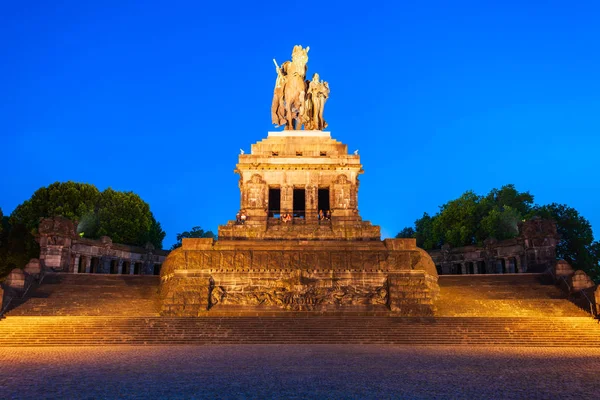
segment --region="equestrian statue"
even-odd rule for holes
[[[304,48],[297,44],[293,49],[291,61],[286,61],[280,67],[274,59],[277,74],[271,111],[273,124],[278,127],[284,125],[286,130],[300,130],[304,126],[304,130],[323,130],[328,126],[323,117],[323,111],[324,105],[329,96],[329,87],[327,82],[321,81],[319,76],[316,72],[310,81],[305,79],[307,70],[308,55],[309,47]]]

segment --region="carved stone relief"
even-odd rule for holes
[[[224,285],[216,285],[213,277],[209,277],[209,309],[219,305],[270,306],[292,311],[315,311],[327,306],[356,305],[388,305],[388,292],[387,283],[376,287],[334,283],[304,276],[298,271],[290,275],[287,279],[273,280],[267,282],[263,285],[248,285],[244,286],[234,285],[230,286]]]

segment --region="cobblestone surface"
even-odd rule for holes
[[[0,348],[0,398],[16,398],[109,399],[116,398],[144,399],[153,398],[185,399],[196,398],[336,398],[402,398],[431,399],[458,398],[537,399],[568,398],[589,399],[598,397],[598,372],[600,368],[600,349],[482,348],[333,345],[231,345],[227,346],[120,347],[52,348]]]

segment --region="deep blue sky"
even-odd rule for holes
[[[238,177],[233,173],[238,153],[272,131],[270,108],[275,77],[272,59],[289,60],[293,44],[309,45],[309,75],[317,71],[332,89],[324,111],[333,137],[360,151],[365,172],[361,179],[359,207],[363,217],[382,227],[383,236],[392,236],[426,212],[436,213],[438,206],[470,189],[482,194],[509,182],[534,195],[537,203],[568,203],[590,221],[599,235],[600,156],[600,3],[593,1],[520,1],[317,2],[225,2],[21,1],[5,2],[0,11],[0,145],[4,170],[0,176],[0,206],[7,215],[38,188],[56,181],[73,180],[138,193],[149,205],[167,233],[166,248],[175,241],[175,234],[197,225],[216,232],[217,226],[233,218],[239,205]]]

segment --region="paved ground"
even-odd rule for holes
[[[462,398],[475,399],[486,398],[509,399],[516,398],[543,399],[562,398],[590,399],[600,397],[600,349],[473,348],[334,345],[232,345],[226,346],[43,348],[0,348],[0,398],[26,398],[97,399],[128,398],[137,399],[158,398],[179,399],[202,398],[375,398],[379,399],[398,398]]]

